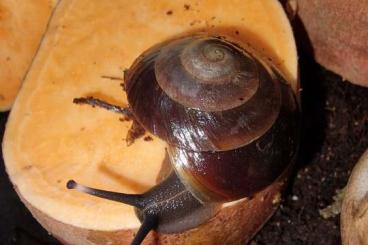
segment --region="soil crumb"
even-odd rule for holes
[[[144,141],[151,141],[154,139],[150,136],[146,136],[145,138],[144,136]]]
[[[132,125],[127,134],[126,140],[127,146],[129,146],[133,144],[135,140],[141,137],[145,134],[145,130],[139,123],[134,120],[133,121]]]

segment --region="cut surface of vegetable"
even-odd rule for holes
[[[71,179],[94,188],[127,193],[142,193],[157,183],[159,173],[166,154],[166,143],[154,136],[146,134],[128,147],[125,140],[132,121],[121,120],[121,115],[100,108],[74,104],[72,99],[91,96],[122,107],[127,106],[126,94],[122,89],[123,73],[142,52],[156,44],[175,37],[203,31],[212,34],[227,36],[253,48],[262,56],[272,59],[295,91],[298,91],[297,55],[293,36],[287,17],[277,0],[251,0],[247,1],[229,0],[224,6],[223,1],[177,1],[165,0],[149,1],[139,0],[135,1],[121,0],[110,1],[90,0],[61,0],[56,9],[40,50],[33,63],[10,114],[3,143],[3,150],[7,171],[20,197],[39,222],[59,240],[68,244],[129,244],[140,225],[133,208],[127,205],[93,197],[66,189],[66,182]],[[145,240],[146,245],[166,242],[170,244],[232,244],[248,241],[273,213],[285,178],[276,183],[257,195],[251,200],[246,199],[224,206],[217,216],[199,227],[180,234],[158,234],[151,232]]]

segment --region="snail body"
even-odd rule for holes
[[[130,110],[137,122],[148,131],[166,141],[168,154],[173,171],[168,178],[144,194],[138,195],[130,195],[93,189],[69,181],[68,187],[78,189],[87,193],[133,205],[137,208],[137,215],[143,223],[132,244],[139,244],[151,228],[163,232],[177,232],[195,227],[214,216],[221,203],[237,200],[246,197],[250,197],[272,183],[294,160],[297,148],[298,114],[298,106],[294,94],[277,69],[264,62],[250,51],[224,38],[204,35],[196,35],[162,43],[148,50],[134,62],[124,78]]]

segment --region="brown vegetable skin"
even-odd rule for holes
[[[127,105],[126,95],[119,85],[119,81],[104,78],[108,76],[122,79],[124,68],[128,68],[141,53],[153,45],[176,36],[201,31],[229,36],[253,47],[264,57],[270,58],[282,72],[298,96],[297,58],[293,36],[287,19],[278,1],[260,0],[237,1],[231,0],[231,4],[223,5],[223,0],[193,1],[187,0],[183,1],[161,0],[154,1],[138,0],[134,1],[124,0],[107,1],[93,0],[60,1],[42,45],[20,91],[9,117],[3,143],[3,154],[7,172],[19,195],[38,221],[51,233],[61,241],[71,244],[104,244],[110,241],[120,244],[129,244],[139,224],[133,209],[129,206],[89,196],[66,189],[65,184],[71,178],[92,187],[120,192],[141,193],[154,185],[165,154],[165,144],[156,137],[149,141],[138,139],[128,148],[124,141],[131,122],[119,122],[119,115],[99,109],[72,104],[73,98],[91,95],[119,105]],[[203,244],[237,244],[250,239],[274,211],[273,200],[279,200],[281,185],[273,184],[250,201],[244,200],[231,207],[223,208],[218,215],[208,223],[181,234],[167,235],[151,233],[148,239],[153,244],[164,243],[165,238],[172,244],[191,244],[191,239]],[[191,5],[188,11],[183,4]],[[165,14],[170,10],[172,15]]]
[[[58,1],[59,0],[34,0],[30,1],[14,0],[1,0],[0,3],[0,87],[0,111],[6,111],[11,107],[29,67],[38,48],[52,12]]]
[[[296,30],[298,35],[303,35],[306,31],[308,41],[301,45],[307,45],[309,40],[315,59],[322,65],[336,73],[341,75],[345,79],[362,86],[368,86],[368,0],[287,0],[292,7],[296,1],[297,17],[294,21],[296,25]]]
[[[346,190],[342,208],[341,217],[341,227],[342,243],[345,245],[368,245],[368,232],[367,234],[368,226],[368,157],[368,149],[360,159],[357,164],[354,168],[349,180]]]

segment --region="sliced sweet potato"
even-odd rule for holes
[[[140,224],[132,207],[67,190],[65,184],[71,178],[90,186],[107,190],[130,193],[140,193],[155,185],[165,154],[165,142],[151,135],[153,140],[145,141],[144,137],[136,140],[131,146],[127,146],[124,140],[131,125],[130,121],[119,121],[119,115],[99,109],[72,104],[73,98],[91,95],[122,106],[127,104],[126,96],[120,86],[124,70],[145,50],[155,44],[179,35],[201,31],[234,37],[243,45],[250,45],[262,55],[275,62],[296,92],[298,87],[296,50],[291,28],[280,4],[275,0],[253,0],[245,1],[229,0],[224,6],[223,1],[178,1],[164,0],[150,1],[138,0],[134,1],[122,0],[109,1],[91,0],[61,1],[55,13],[42,46],[23,85],[9,118],[3,144],[3,151],[7,171],[20,197],[39,222],[56,237],[67,244],[128,244]],[[235,244],[247,242],[267,219],[271,216],[277,205],[286,174],[275,183],[251,199],[224,205],[223,209],[213,219],[199,227],[180,234],[158,234],[151,231],[144,244]]]
[[[46,29],[48,21],[58,0],[34,0],[30,1],[14,0],[1,0],[0,3],[0,87],[0,111],[8,110],[11,107],[29,67],[38,48],[43,35]]]

